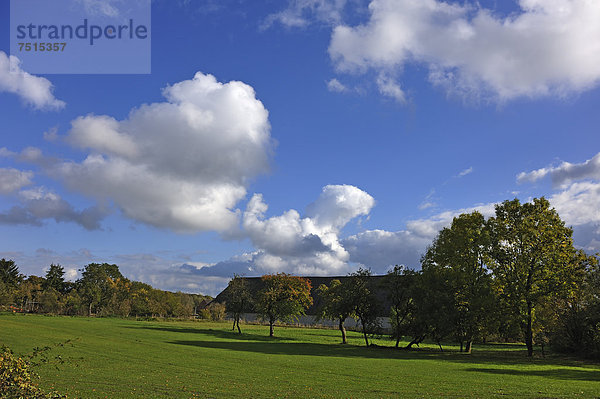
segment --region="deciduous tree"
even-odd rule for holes
[[[124,278],[120,272],[117,265],[104,263],[103,264],[91,263],[81,269],[82,276],[78,281],[78,285],[80,294],[86,302],[88,306],[88,315],[92,314],[93,307],[106,304],[112,295],[112,289],[115,285],[115,280]]]
[[[311,284],[309,280],[301,277],[293,276],[283,273],[272,275],[266,275],[262,276],[262,280],[264,287],[259,291],[257,301],[257,308],[258,312],[264,319],[268,320],[270,328],[270,336],[274,337],[274,323],[278,320],[287,321],[298,317],[305,314],[305,310],[312,304],[313,300],[310,293],[311,289]]]
[[[406,323],[410,314],[414,311],[413,290],[416,273],[404,266],[396,266],[386,274],[383,285],[386,290],[388,299],[391,305],[390,314],[390,321],[392,329],[392,336],[395,340],[395,346],[398,347],[400,341],[405,334]]]
[[[252,296],[247,286],[246,280],[242,277],[238,275],[234,275],[233,279],[229,283],[227,289],[227,296],[225,300],[226,310],[231,316],[233,319],[233,324],[232,331],[237,327],[238,331],[241,335],[241,330],[239,322],[242,315],[250,310],[253,302]]]
[[[446,286],[438,287],[449,296],[450,303],[447,310],[451,313],[451,319],[454,326],[454,334],[462,350],[465,343],[467,352],[471,352],[471,344],[490,321],[493,313],[496,308],[495,298],[492,288],[492,276],[486,265],[491,241],[485,218],[481,213],[476,211],[469,214],[462,214],[454,218],[450,227],[443,228],[428,249],[422,261],[422,269],[426,274],[433,269],[438,269],[438,277],[443,278]]]
[[[344,321],[353,314],[354,307],[351,289],[346,279],[344,284],[339,279],[335,279],[330,282],[329,288],[325,284],[321,284],[318,289],[322,302],[318,310],[317,319],[322,319],[337,320],[340,331],[342,335],[342,343],[347,344],[347,336]]]
[[[496,206],[495,217],[490,219],[492,250],[491,266],[503,301],[519,323],[523,332],[529,357],[533,355],[533,336],[536,307],[553,295],[565,295],[573,288],[580,265],[573,261],[575,252],[572,240],[572,230],[567,227],[544,197],[535,199],[531,202],[521,204],[518,199],[506,201]]]

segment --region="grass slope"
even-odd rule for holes
[[[490,397],[529,398],[600,398],[600,365],[557,357],[527,359],[522,346],[506,345],[478,345],[471,355],[458,353],[455,349],[441,353],[432,346],[413,351],[361,347],[361,335],[349,332],[349,345],[341,345],[337,331],[278,327],[275,331],[277,338],[268,339],[268,326],[244,326],[244,335],[229,332],[230,324],[201,322],[141,322],[132,320],[58,317],[3,314],[0,318],[0,344],[6,344],[18,353],[27,353],[37,346],[51,345],[71,339],[73,344],[53,350],[53,354],[59,354],[67,361],[57,369],[50,364],[37,367],[42,387],[55,389],[72,397],[89,398],[123,398],[132,397],[155,398],[270,398],[275,397],[304,398],[335,398],[442,397],[471,398]],[[392,345],[389,340],[374,341],[380,345]]]

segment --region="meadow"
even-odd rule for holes
[[[50,357],[61,355],[64,364],[48,363],[34,368],[41,377],[38,384],[46,389],[54,389],[73,398],[268,398],[277,397],[300,398],[425,398],[445,397],[468,398],[495,397],[522,398],[600,398],[600,365],[554,354],[528,359],[523,345],[497,344],[475,345],[472,354],[459,353],[456,346],[446,346],[443,353],[435,345],[423,345],[417,350],[408,351],[389,348],[365,348],[360,334],[349,331],[349,345],[341,345],[338,331],[334,330],[282,327],[275,327],[276,338],[268,338],[268,326],[243,325],[243,334],[232,333],[230,324],[200,321],[138,321],[124,319],[44,316],[40,315],[2,314],[0,318],[0,344],[8,345],[17,353],[31,352],[34,347],[51,346],[70,340],[68,344],[57,347],[46,353]],[[392,341],[377,338],[374,344],[391,347]]]

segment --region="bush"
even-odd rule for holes
[[[219,303],[214,303],[207,307],[210,312],[210,316],[211,320],[216,321],[220,321],[224,320],[226,312],[226,308],[225,304]]]
[[[67,397],[54,392],[48,394],[42,390],[32,382],[32,379],[39,378],[35,373],[30,370],[30,363],[26,360],[20,357],[15,356],[9,348],[3,346],[0,350],[0,398],[15,399],[19,398],[36,399],[65,398]]]
[[[226,308],[224,304],[220,303],[212,303],[205,308],[199,310],[198,313],[199,318],[209,320],[216,321],[220,321],[224,320],[226,312]]]

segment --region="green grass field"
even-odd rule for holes
[[[269,398],[273,397],[308,398],[468,397],[549,398],[575,397],[580,398],[600,398],[600,365],[557,356],[527,359],[523,347],[514,345],[476,345],[471,355],[458,353],[456,347],[449,347],[443,354],[430,345],[414,351],[402,351],[380,348],[363,348],[361,335],[350,332],[348,345],[340,345],[338,331],[276,327],[276,339],[268,339],[268,326],[246,325],[242,335],[231,332],[229,323],[190,322],[150,322],[116,319],[53,317],[35,315],[3,314],[0,318],[0,344],[8,345],[17,353],[30,352],[33,348],[72,340],[71,344],[54,349],[48,354],[61,356],[67,361],[56,369],[54,365],[41,365],[35,370],[41,375],[40,386],[81,398],[123,398],[130,397],[153,398]],[[375,340],[378,345],[393,345],[389,340]]]

